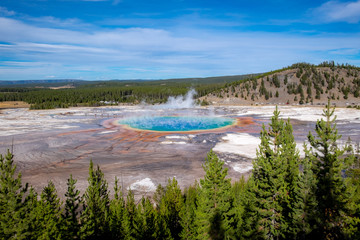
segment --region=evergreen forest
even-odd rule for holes
[[[349,107],[357,107],[358,98],[360,98],[360,67],[344,64],[336,64],[332,61],[315,65],[307,63],[296,63],[290,66],[280,69],[260,74],[252,74],[216,77],[157,80],[120,80],[98,81],[62,80],[14,81],[0,81],[0,102],[9,101],[22,101],[30,104],[30,109],[45,109],[90,106],[117,105],[121,103],[130,104],[137,104],[143,102],[150,104],[158,104],[165,103],[170,96],[177,96],[184,95],[191,89],[197,90],[194,98],[198,99],[198,104],[204,105],[231,99],[234,103],[247,104],[265,103],[278,104],[326,104],[327,99],[331,99],[333,103],[343,105],[347,103]]]
[[[88,106],[117,105],[120,103],[133,104],[137,104],[141,102],[145,102],[149,104],[156,104],[166,102],[170,96],[175,96],[184,95],[191,89],[195,89],[197,94],[195,98],[203,96],[209,93],[222,88],[228,83],[249,78],[255,74],[219,77],[156,80],[122,80],[100,81],[75,81],[51,82],[47,83],[42,81],[20,81],[18,85],[16,81],[11,82],[9,81],[0,82],[0,102],[7,101],[23,101],[31,105],[29,109],[47,109]],[[70,88],[52,89],[66,84]]]
[[[5,155],[0,155],[0,239],[7,239],[318,239],[360,239],[360,162],[358,149],[350,143],[340,147],[338,141],[341,137],[337,131],[334,110],[329,103],[323,112],[323,119],[317,121],[314,131],[309,133],[307,143],[303,145],[305,157],[301,158],[297,149],[290,120],[279,119],[280,112],[276,109],[268,126],[263,125],[260,135],[261,140],[250,177],[230,180],[227,176],[227,170],[214,152],[210,151],[203,165],[204,177],[186,189],[181,190],[176,179],[169,179],[166,186],[159,185],[151,198],[143,197],[137,202],[132,191],[120,187],[119,180],[115,178],[114,194],[110,194],[104,175],[99,166],[94,166],[90,160],[87,189],[81,194],[76,187],[76,176],[69,176],[66,195],[60,198],[53,183],[50,180],[40,193],[35,192],[33,188],[21,182],[21,173],[17,172],[12,153],[8,151]]]

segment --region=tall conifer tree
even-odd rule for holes
[[[298,224],[300,223],[301,215],[301,208],[300,204],[301,200],[299,185],[300,183],[299,174],[299,156],[292,132],[292,127],[289,121],[285,122],[279,118],[279,113],[277,106],[267,131],[264,125],[260,134],[261,142],[258,149],[256,158],[253,162],[253,175],[250,182],[253,181],[253,186],[249,188],[250,196],[254,195],[255,205],[255,209],[259,212],[259,216],[254,215],[252,219],[260,221],[257,224],[253,223],[253,227],[257,225],[262,233],[264,238],[273,239],[285,239],[294,238],[297,234],[299,230]],[[253,232],[258,234],[258,231]]]
[[[347,148],[339,148],[337,142],[341,137],[338,133],[335,122],[336,118],[334,115],[335,108],[330,108],[330,100],[327,106],[323,113],[324,119],[318,120],[315,127],[316,137],[309,131],[308,139],[313,150],[308,152],[308,156],[313,162],[313,170],[316,181],[314,192],[317,200],[316,210],[314,214],[315,229],[312,233],[312,236],[321,239],[344,239],[351,236],[353,229],[351,225],[359,220],[352,217],[354,210],[352,200],[352,196],[354,192],[354,188],[349,183],[350,179],[343,175],[343,174],[350,166],[353,155],[345,156],[344,154]]]
[[[118,183],[118,179],[116,176],[115,180],[114,191],[114,198],[111,200],[110,205],[110,212],[109,227],[111,234],[111,239],[123,239],[125,235],[123,223],[124,219],[125,209],[125,203],[123,198],[123,194],[120,187]]]
[[[129,240],[133,240],[141,238],[142,233],[144,221],[143,220],[140,212],[136,205],[133,191],[129,188],[127,196],[125,212],[123,217],[124,235],[124,239]]]
[[[52,181],[49,181],[48,185],[44,188],[40,196],[40,200],[36,207],[36,217],[37,227],[36,239],[63,239],[62,232],[63,227],[62,214],[61,203],[56,190],[55,186]]]
[[[305,156],[302,160],[302,168],[300,184],[301,192],[301,196],[303,200],[302,211],[302,218],[300,228],[300,236],[305,237],[313,231],[315,224],[314,212],[316,212],[317,201],[315,195],[316,181],[313,170],[313,161],[314,159],[310,157],[310,150],[306,144],[304,143],[303,149],[304,147]]]
[[[182,230],[182,226],[180,222],[181,221],[180,216],[180,212],[183,206],[183,199],[182,195],[181,190],[176,179],[174,177],[171,181],[170,178],[166,187],[164,196],[162,197],[161,202],[159,208],[159,212],[161,216],[164,220],[170,232],[173,239],[180,239],[180,234]]]
[[[156,211],[153,206],[149,198],[142,197],[141,202],[138,206],[138,217],[137,215],[138,220],[137,222],[139,227],[139,231],[137,239],[142,239],[146,240],[157,239],[156,236]]]
[[[195,182],[195,185],[188,188],[184,190],[184,205],[180,213],[182,229],[182,231],[180,235],[181,239],[190,240],[190,239],[194,239],[196,235],[196,225],[195,221],[196,215],[195,216],[197,206],[196,201],[197,203],[199,191],[199,187],[197,182]]]
[[[299,170],[301,162],[299,152],[296,147],[296,143],[293,134],[293,129],[289,119],[283,124],[283,129],[281,133],[279,138],[281,142],[279,151],[279,157],[283,160],[285,167],[284,179],[285,189],[285,197],[281,200],[282,204],[282,214],[284,218],[283,220],[286,224],[286,228],[284,232],[284,239],[294,239],[298,238],[299,233],[301,230],[301,223],[303,219],[303,196],[301,190],[301,179],[302,181],[300,170]]]
[[[31,230],[30,226],[32,225],[30,218],[31,211],[33,211],[31,202],[31,197],[27,196],[28,184],[22,185],[20,172],[17,176],[15,176],[16,166],[13,160],[13,154],[8,151],[6,155],[4,156],[0,154],[0,239],[23,239],[30,238],[31,234]]]
[[[165,215],[161,213],[164,212],[164,205],[163,207],[164,202],[163,198],[165,197],[166,192],[166,188],[165,188],[160,184],[159,184],[153,196],[154,201],[156,206],[156,219],[155,223],[156,227],[156,238],[159,239],[172,239],[170,230],[166,221],[166,218]]]
[[[354,192],[353,199],[355,206],[353,207],[357,210],[356,211],[354,215],[357,219],[357,220],[360,219],[360,147],[358,142],[356,149],[352,150],[356,152],[353,152],[355,157],[354,159],[354,163],[347,173],[349,176],[351,180],[351,184],[352,184],[354,188]],[[356,221],[358,222],[353,225],[356,225],[355,230],[356,232],[353,237],[355,239],[360,239],[360,221]]]
[[[83,196],[84,202],[84,210],[81,215],[81,239],[94,239],[107,238],[109,233],[108,219],[109,211],[109,200],[108,185],[101,170],[98,165],[94,171],[93,163],[94,162],[90,161],[88,182],[89,184]]]
[[[67,184],[68,188],[66,193],[65,194],[66,199],[65,206],[64,217],[63,215],[64,221],[64,238],[67,239],[73,239],[78,238],[79,234],[80,227],[78,219],[78,213],[81,199],[79,190],[77,190],[75,185],[77,181],[77,180],[73,179],[72,175],[70,175],[70,177],[67,182]]]
[[[242,233],[243,233],[242,229],[241,229],[244,224],[244,204],[246,189],[246,184],[247,184],[245,179],[243,175],[239,181],[235,182],[232,186],[231,192],[232,196],[232,199],[234,199],[233,204],[231,211],[233,212],[234,220],[231,227],[232,230],[231,235],[232,235],[238,239],[242,238]]]
[[[257,205],[256,190],[256,186],[252,175],[248,180],[246,185],[244,198],[242,200],[241,204],[243,208],[242,214],[238,218],[237,222],[238,222],[236,230],[236,235],[237,239],[265,239],[263,229],[263,227],[259,225],[261,224],[260,218],[261,216]]]
[[[197,235],[197,239],[222,239],[226,238],[229,231],[229,223],[232,219],[229,215],[231,214],[230,209],[232,203],[231,194],[231,179],[227,178],[227,168],[223,168],[224,162],[219,159],[213,151],[210,151],[207,156],[205,164],[203,166],[205,173],[204,179],[200,179],[200,184],[201,188],[196,213]]]

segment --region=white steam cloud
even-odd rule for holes
[[[197,106],[197,105],[195,102],[194,97],[197,93],[194,89],[190,89],[185,96],[179,95],[181,96],[175,96],[177,97],[170,96],[165,104],[163,104],[156,106],[156,108],[163,109],[176,109],[193,108]]]

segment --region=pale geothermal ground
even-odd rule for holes
[[[15,156],[15,162],[23,175],[23,182],[29,182],[39,192],[51,179],[55,184],[61,197],[65,193],[67,179],[71,173],[78,180],[77,187],[83,192],[87,185],[88,169],[90,159],[100,166],[103,171],[111,189],[116,175],[119,179],[124,189],[132,188],[139,195],[146,194],[151,195],[159,184],[165,185],[169,178],[175,177],[183,189],[204,175],[202,165],[207,154],[212,148],[224,162],[229,169],[229,177],[236,181],[242,175],[248,176],[252,168],[252,159],[256,157],[256,150],[260,142],[259,133],[263,123],[267,125],[276,106],[234,106],[198,107],[190,105],[183,105],[174,98],[171,104],[159,106],[148,106],[144,105],[89,108],[78,108],[31,111],[23,108],[15,109],[5,109],[0,111],[0,153],[5,154],[7,149],[12,149]],[[201,132],[181,133],[166,133],[139,131],[129,129],[111,124],[114,120],[126,117],[140,117],[153,115],[160,116],[224,116],[238,119],[238,125],[225,129]],[[293,125],[295,138],[301,155],[303,155],[302,145],[306,138],[309,131],[314,131],[316,120],[322,118],[323,107],[279,106],[282,118],[286,119],[290,118]],[[335,112],[337,116],[337,126],[342,137],[340,144],[344,144],[350,136],[354,144],[360,142],[360,111],[355,109],[339,108]]]

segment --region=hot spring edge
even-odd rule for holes
[[[212,130],[221,128],[233,125],[237,121],[234,119],[222,117],[204,117],[174,116],[154,116],[152,117],[135,117],[122,119],[117,121],[117,124],[124,125],[134,129],[153,131],[170,132],[182,132],[193,131]]]

